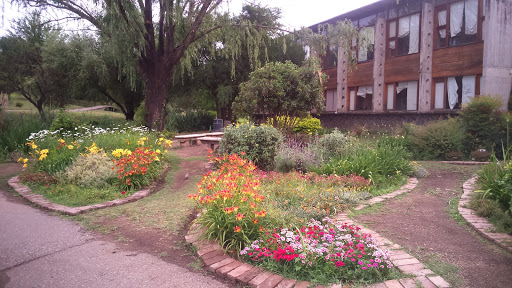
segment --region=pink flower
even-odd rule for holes
[[[126,191],[122,191],[121,194],[126,194]]]
[[[345,266],[345,263],[341,261],[337,261],[335,264],[336,267]]]

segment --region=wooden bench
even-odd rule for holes
[[[183,135],[175,136],[175,139],[180,142],[180,146],[182,146],[182,144],[188,141],[193,141],[198,140],[198,138],[204,137],[206,136],[205,132],[204,134],[195,134]]]
[[[176,140],[180,142],[180,146],[182,146],[182,144],[188,141],[192,141],[201,140],[198,138],[209,137],[214,137],[223,136],[223,132],[214,132],[210,133],[203,133],[197,134],[179,135],[174,137]]]
[[[201,137],[196,140],[198,140],[202,142],[200,143],[208,144],[210,145],[210,149],[213,150],[214,150],[215,146],[215,144],[219,144],[219,143],[222,138],[223,137]]]

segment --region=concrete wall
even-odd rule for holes
[[[484,55],[483,62],[483,73],[481,81],[481,95],[499,96],[503,100],[504,104],[503,108],[505,111],[512,88],[512,1],[508,0],[487,0],[484,9],[485,20],[483,24]]]
[[[324,114],[317,116],[321,121],[323,127],[330,128],[337,128],[341,130],[351,130],[358,126],[362,126],[371,131],[379,131],[390,130],[397,127],[401,127],[405,123],[413,123],[418,125],[422,125],[442,118],[444,119],[450,116],[458,116],[457,112],[453,111],[433,112],[426,113],[410,112],[388,112],[386,113],[358,111],[359,112],[343,113],[333,114],[335,113]]]

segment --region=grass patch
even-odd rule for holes
[[[458,210],[459,198],[460,197],[450,198],[448,205],[449,204],[447,208],[447,212],[453,220],[455,220],[458,224],[462,226],[466,226],[467,224],[465,220],[460,214]]]
[[[481,199],[478,194],[474,194],[467,208],[474,210],[478,216],[486,218],[489,222],[493,224],[496,229],[496,232],[501,233],[506,233],[512,235],[512,218],[510,214],[505,213],[497,202],[489,199]]]
[[[171,233],[177,233],[188,221],[188,217],[195,207],[195,203],[186,197],[188,194],[193,193],[197,189],[196,184],[200,179],[199,176],[191,178],[186,186],[178,189],[173,189],[175,175],[178,165],[174,165],[165,178],[165,184],[160,191],[141,200],[123,205],[101,210],[92,211],[83,215],[75,216],[75,219],[87,227],[93,229],[99,229],[103,220],[124,217],[130,220],[134,224],[142,228],[160,228],[168,230]]]
[[[349,217],[352,218],[356,218],[363,215],[372,215],[380,213],[384,203],[380,202],[367,207],[360,210],[356,210],[352,209],[349,213]]]
[[[183,159],[182,161],[188,161],[186,162],[195,161],[204,161],[208,160],[208,159],[206,155],[202,156],[194,156]]]
[[[435,253],[428,253],[424,254],[418,254],[414,255],[417,259],[436,274],[442,276],[449,284],[450,282],[451,287],[462,287],[463,281],[462,277],[458,274],[460,269],[456,266],[450,263],[444,261],[440,259],[439,255]]]

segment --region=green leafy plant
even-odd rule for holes
[[[408,145],[408,149],[412,151],[415,159],[424,160],[447,160],[448,156],[454,152],[464,152],[465,150],[464,146],[467,138],[462,124],[455,118],[451,118],[444,120],[438,120],[422,126],[417,126],[411,124],[404,126]]]
[[[252,161],[259,168],[263,170],[271,170],[274,166],[275,160],[279,147],[283,140],[281,133],[275,128],[265,125],[256,126],[252,124],[244,124],[228,127],[225,129],[223,137],[220,142],[218,154],[222,155],[227,154],[227,155],[234,154],[243,155],[244,158]]]
[[[320,164],[320,159],[312,150],[309,146],[309,144],[298,141],[293,139],[289,139],[281,144],[281,145],[275,159],[275,170],[284,173],[293,171],[308,172],[309,167],[316,166]]]
[[[482,96],[472,98],[472,100],[463,107],[459,114],[460,116],[461,122],[468,135],[467,143],[471,144],[469,152],[479,148],[483,148],[489,150],[497,150],[496,148],[500,147],[501,143],[507,143],[506,136],[506,123],[504,115],[500,110],[502,103],[501,99],[496,97]]]
[[[60,113],[53,121],[50,127],[51,132],[52,131],[71,131],[75,129],[75,128],[79,126],[79,123],[74,118],[71,114],[64,113]]]
[[[86,154],[78,156],[72,165],[68,166],[64,172],[58,173],[56,175],[60,182],[73,184],[85,187],[92,187],[101,188],[110,185],[115,181],[116,175],[113,169],[114,165],[111,159],[105,153],[96,153],[92,154]]]
[[[293,134],[294,133],[313,134],[316,133],[322,129],[321,123],[320,119],[316,118],[309,116],[311,117],[302,118],[292,130]]]
[[[492,162],[487,165],[485,165],[479,173],[479,178],[478,182],[481,188],[476,192],[480,192],[482,198],[496,201],[506,213],[512,213],[512,161],[509,154],[510,150],[509,150],[503,155],[506,160],[500,161],[495,155],[491,156]]]
[[[253,163],[234,154],[229,156],[217,157],[211,160],[223,164],[219,169],[206,174],[198,185],[198,193],[187,196],[195,200],[198,204],[202,213],[196,221],[206,227],[205,236],[209,239],[214,239],[218,241],[227,249],[235,249],[239,251],[246,245],[257,239],[264,230],[267,212],[263,209],[262,204],[265,199],[259,192],[260,180]]]
[[[323,135],[319,140],[315,142],[311,145],[312,149],[317,156],[324,161],[327,161],[332,158],[342,157],[344,155],[349,155],[358,148],[358,143],[357,139],[348,135],[341,133],[337,128],[334,131],[328,134]]]

